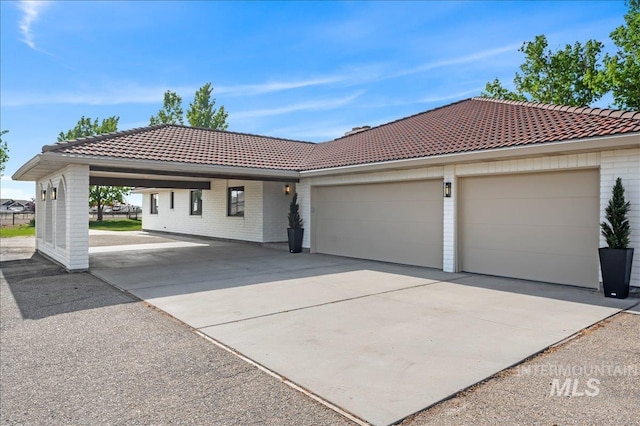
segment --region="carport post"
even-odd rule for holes
[[[70,272],[77,271],[83,271],[89,269],[89,229],[88,225],[89,193],[89,165],[71,165],[66,168],[63,173],[67,187],[67,198],[66,221],[68,260],[68,264],[64,265]]]

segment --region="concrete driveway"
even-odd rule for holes
[[[635,304],[637,300],[605,299],[601,294],[582,289],[463,273],[450,274],[430,269],[322,255],[290,254],[283,249],[182,237],[133,234],[93,233],[91,237],[90,262],[92,274],[141,298],[181,320],[215,340],[357,418],[378,425],[394,423],[490,376],[570,336],[584,328]]]

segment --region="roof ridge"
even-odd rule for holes
[[[132,134],[142,133],[160,128],[169,126],[169,124],[163,123],[156,125],[143,127],[139,127],[125,130],[105,133],[83,137],[65,141],[60,141],[53,144],[44,145],[42,148],[42,153],[47,152],[62,148],[75,146],[81,144],[88,142],[96,142],[114,136],[124,136]]]
[[[474,100],[499,103],[511,105],[523,106],[549,110],[581,114],[587,114],[606,117],[640,120],[640,111],[607,109],[591,107],[582,107],[562,105],[558,105],[539,102],[523,101],[509,100],[492,98],[488,97],[478,96],[471,98]]]
[[[299,140],[294,139],[263,135],[252,133],[233,131],[214,129],[202,127],[194,127],[181,124],[164,124],[167,126],[179,127],[189,129],[201,130],[206,131],[212,131],[216,132],[234,134],[247,136],[251,136],[263,138],[294,142],[308,144],[315,144],[315,142]]]
[[[413,114],[388,122],[380,124],[376,126],[372,126],[365,130],[347,135],[344,135],[329,141],[321,142],[322,143],[328,143],[348,138],[351,138],[357,135],[361,135],[365,133],[370,132],[376,129],[386,126],[421,115],[433,112],[442,109],[450,107],[467,101],[472,100],[472,98],[467,98],[455,102],[444,105],[439,106],[431,109]]]

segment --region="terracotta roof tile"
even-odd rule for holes
[[[317,169],[440,155],[587,138],[634,132],[640,132],[640,112],[624,112],[616,119],[617,111],[595,108],[579,108],[518,101],[503,101],[485,98],[473,98],[415,115],[328,142],[318,144],[305,163],[303,169]]]
[[[424,112],[331,141],[318,144],[263,136],[173,125],[160,125],[80,139],[43,147],[43,151],[74,155],[120,159],[141,159],[159,161],[286,170],[309,170],[493,149],[640,132],[640,112],[590,108],[580,108],[519,101],[504,101],[485,98],[473,98]]]
[[[128,159],[140,159],[158,161],[259,168],[268,169],[297,170],[316,145],[311,143],[247,134],[164,124],[155,126],[135,129],[69,141],[43,147],[43,152],[53,152],[74,155]]]

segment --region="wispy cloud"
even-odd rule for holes
[[[350,103],[360,96],[365,91],[359,91],[351,95],[344,97],[299,103],[275,108],[261,109],[246,111],[234,112],[233,119],[242,119],[280,115],[300,111],[323,110],[327,110],[342,106]]]
[[[36,49],[32,27],[34,23],[39,17],[42,11],[49,5],[49,1],[21,0],[18,5],[23,14],[19,22],[19,27],[23,36],[23,40],[31,49]]]
[[[502,47],[486,50],[463,56],[430,62],[416,67],[403,70],[389,77],[393,78],[413,74],[453,65],[458,65],[468,63],[480,62],[505,53],[510,52],[512,53],[520,47],[522,43],[521,42],[514,44],[510,44]]]
[[[225,94],[233,96],[251,95],[255,95],[275,92],[279,91],[303,88],[314,86],[326,85],[343,81],[346,78],[342,76],[326,76],[328,77],[309,78],[311,79],[285,82],[269,82],[257,84],[253,84],[232,86],[225,86],[214,89],[218,94]]]
[[[192,86],[176,87],[159,86],[145,87],[136,84],[116,83],[112,83],[99,87],[94,87],[90,90],[82,88],[67,92],[40,93],[26,92],[28,93],[5,92],[2,97],[2,107],[8,107],[38,105],[70,104],[87,105],[108,105],[131,104],[146,104],[161,103],[166,90],[173,90],[180,94],[193,94],[197,88]]]

